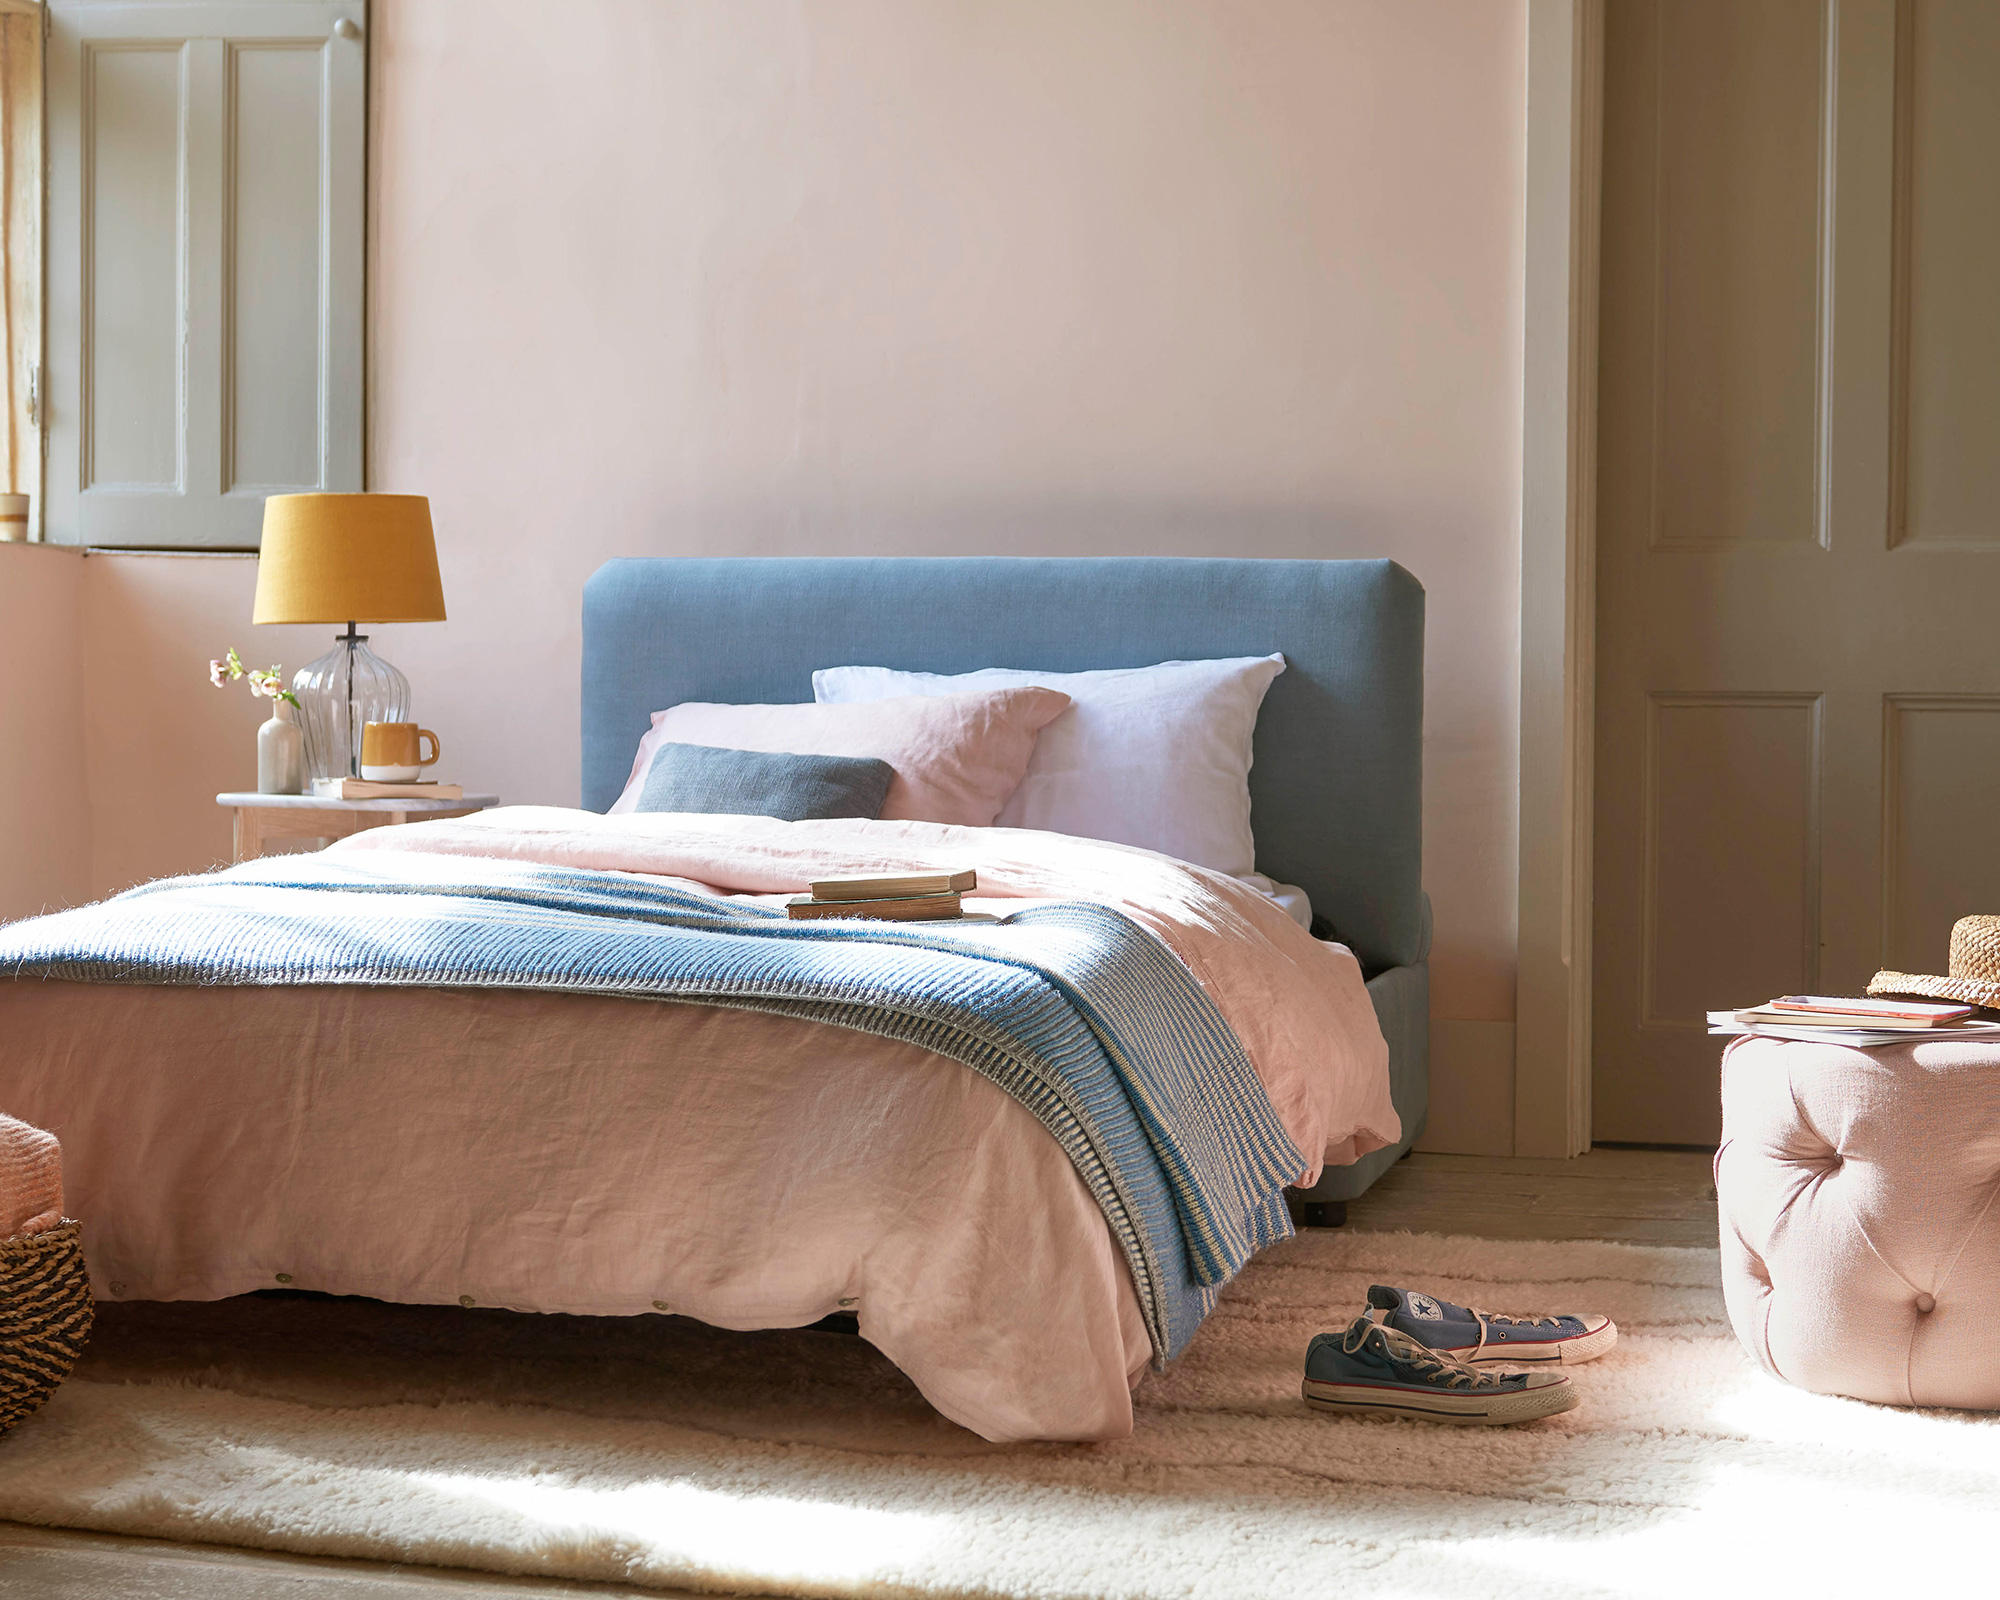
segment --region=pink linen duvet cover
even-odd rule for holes
[[[205,989],[18,981],[0,985],[0,1107],[59,1132],[100,1298],[213,1298],[279,1284],[402,1301],[601,1314],[684,1313],[727,1328],[798,1326],[844,1308],[943,1414],[991,1439],[1119,1437],[1132,1429],[1129,1393],[1153,1355],[1126,1266],[1094,1201],[1059,1146],[1023,1107],[969,1068],[911,1045],[806,1020],[706,1006],[526,993],[347,988]],[[981,887],[968,909],[1015,910],[1026,899],[1093,899],[1116,907],[1161,938],[1190,969],[1235,1031],[1312,1177],[1398,1138],[1381,1034],[1352,954],[1307,936],[1281,908],[1238,881],[1143,851],[1051,834],[906,822],[819,821],[517,809],[355,835],[336,850],[473,855],[658,876],[723,894],[780,897],[824,876],[976,867]]]

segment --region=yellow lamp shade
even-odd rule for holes
[[[270,496],[266,501],[253,623],[421,622],[446,620],[428,500],[426,496],[366,493],[314,493]]]

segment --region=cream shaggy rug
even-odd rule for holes
[[[1988,1417],[1889,1410],[1794,1392],[1755,1370],[1723,1321],[1714,1252],[1601,1244],[1503,1244],[1427,1235],[1318,1232],[1266,1253],[1244,1273],[1182,1362],[1142,1385],[1136,1436],[1108,1446],[991,1446],[940,1420],[864,1341],[837,1333],[725,1334],[674,1318],[605,1321],[302,1299],[107,1308],[87,1364],[46,1411],[0,1441],[0,1518],[294,1551],[764,1594],[1241,1597],[1509,1597],[1888,1592],[1913,1582],[1983,1593],[1991,1581],[1993,1510],[2000,1502],[2000,1422]],[[1345,1321],[1372,1280],[1406,1284],[1497,1309],[1604,1309],[1625,1331],[1615,1354],[1576,1372],[1585,1400],[1576,1412],[1516,1430],[1465,1429],[1308,1413],[1297,1396],[1302,1349],[1313,1331]]]

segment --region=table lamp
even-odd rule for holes
[[[410,685],[402,673],[369,650],[356,623],[442,621],[446,618],[427,496],[374,493],[309,493],[271,496],[266,500],[253,623],[346,623],[333,650],[297,671],[291,686],[300,706],[308,779],[358,776],[362,729],[367,722],[409,721]]]

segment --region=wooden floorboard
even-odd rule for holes
[[[1600,1239],[1639,1243],[1712,1247],[1716,1241],[1716,1214],[1710,1155],[1706,1152],[1597,1150],[1569,1161],[1415,1154],[1396,1164],[1365,1194],[1348,1205],[1348,1226],[1373,1230],[1414,1230],[1513,1240]]]
[[[0,1597],[31,1597],[35,1600],[436,1600],[448,1593],[469,1600],[544,1600],[628,1597],[650,1600],[693,1600],[686,1592],[564,1580],[526,1579],[469,1571],[309,1557],[0,1523]]]
[[[1716,1215],[1709,1154],[1699,1152],[1599,1150],[1569,1161],[1416,1154],[1395,1165],[1367,1194],[1349,1204],[1349,1226],[1368,1230],[1410,1230],[1512,1240],[1593,1239],[1712,1248],[1716,1241]],[[471,1572],[289,1556],[219,1547],[0,1524],[0,1596],[53,1600],[431,1600],[450,1592],[471,1600],[536,1600],[557,1596],[662,1596],[666,1591],[553,1580],[515,1579]]]

